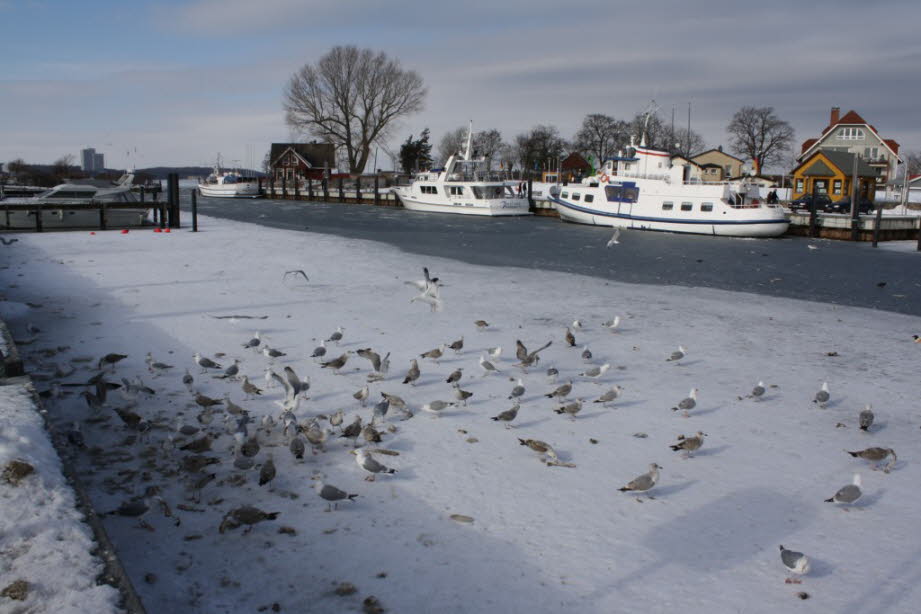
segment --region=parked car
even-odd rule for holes
[[[851,210],[851,198],[845,198],[831,204],[830,206],[826,207],[826,211],[837,213],[841,213],[850,214]],[[876,208],[872,202],[865,198],[860,198],[858,201],[858,214],[869,214]]]
[[[807,194],[790,202],[790,208],[793,210],[799,210],[803,209],[810,210],[813,198],[813,194]],[[815,197],[817,211],[824,211],[833,204],[830,198],[827,194],[816,194]]]

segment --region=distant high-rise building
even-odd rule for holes
[[[94,156],[93,168],[94,172],[101,172],[105,170],[104,154],[100,153],[95,153]]]
[[[86,172],[91,172],[95,170],[96,153],[94,148],[88,148],[81,150],[82,171]]]

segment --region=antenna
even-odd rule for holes
[[[472,118],[469,122],[468,133],[466,143],[465,160],[470,160],[471,153],[472,137],[472,127],[473,123]]]
[[[653,115],[659,110],[659,107],[653,98],[650,103],[646,107],[644,111],[644,117],[643,130],[641,135],[640,146],[645,147],[646,145],[646,139],[648,124],[651,117]]]

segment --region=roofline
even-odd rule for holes
[[[820,144],[825,137],[833,132],[832,128],[839,126],[866,126],[879,140],[893,156],[894,156],[900,164],[902,160],[898,153],[893,150],[879,134],[873,126],[868,123],[839,123],[828,126],[823,132],[807,150],[800,155],[799,160],[805,159],[805,156],[809,155],[816,145]]]
[[[712,152],[722,153],[723,154],[738,161],[739,162],[744,164],[744,160],[730,154],[718,148],[711,148],[692,157],[692,159],[706,154]]]

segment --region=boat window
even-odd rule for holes
[[[451,186],[449,187],[450,193],[451,195],[458,196],[462,196],[464,188],[461,186]]]
[[[421,193],[426,194],[437,194],[437,188],[434,186],[420,186],[420,189]]]
[[[481,199],[499,199],[503,197],[504,187],[503,185],[489,185],[487,186],[472,186],[472,189],[476,198]]]
[[[693,210],[693,206],[692,203],[688,202],[682,202],[681,206],[681,210],[684,211],[689,211]]]
[[[584,202],[589,203],[593,202],[594,196],[595,195],[590,194],[586,194],[584,198]]]
[[[713,209],[713,203],[709,202],[706,202],[701,204],[701,211],[708,212],[712,211]]]
[[[637,201],[639,189],[632,185],[627,186],[621,185],[609,185],[605,187],[606,198],[610,202],[622,202],[633,203]]]
[[[572,199],[573,201],[577,201],[580,200],[580,194],[578,193],[573,193],[572,195]]]
[[[663,202],[662,205],[662,210],[672,210],[674,206],[672,202]]]
[[[565,192],[562,192],[561,197],[564,198],[564,199],[569,197],[567,192],[563,191]]]

